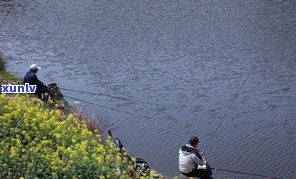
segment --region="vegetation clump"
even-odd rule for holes
[[[65,116],[60,110],[46,108],[41,100],[22,94],[13,95],[5,94],[0,94],[0,178],[153,178],[152,174],[147,172],[141,174],[134,169],[132,162],[125,159],[119,151],[113,144],[110,139],[102,142],[101,136],[90,131],[85,121],[78,120],[73,114]]]
[[[0,48],[0,70],[5,70],[6,68],[6,61],[2,52]]]

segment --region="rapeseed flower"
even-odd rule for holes
[[[43,102],[36,98],[33,98],[29,95],[14,95],[0,94],[0,178],[19,178],[23,179],[28,178],[103,178],[134,178],[134,176],[140,176],[140,174],[135,174],[135,169],[129,162],[123,159],[122,155],[114,146],[110,138],[103,145],[100,135],[94,134],[88,128],[86,123],[79,120],[73,115],[64,116],[60,110],[45,108]]]

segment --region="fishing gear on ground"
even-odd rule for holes
[[[134,165],[135,169],[139,169],[143,171],[144,172],[149,169],[150,169],[150,166],[149,165],[144,159],[128,155],[123,147],[124,147],[122,143],[119,138],[116,137],[116,138],[113,137],[112,132],[111,130],[108,130],[108,133],[111,138],[111,139],[113,143],[116,148],[119,148],[121,154],[129,160],[127,161],[133,161],[132,158],[133,158],[137,159],[133,162],[133,167]]]

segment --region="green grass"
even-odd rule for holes
[[[6,79],[14,81],[21,83],[22,81],[22,79],[18,77],[17,77],[14,75],[6,71],[2,70],[0,70],[0,76]]]

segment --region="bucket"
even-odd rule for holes
[[[48,86],[49,94],[52,100],[55,101],[61,100],[63,97],[62,93],[61,93],[57,84],[58,83],[50,83],[46,86]]]

